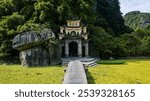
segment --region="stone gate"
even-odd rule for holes
[[[88,38],[87,27],[81,24],[80,20],[67,20],[67,25],[61,26],[60,26],[59,41],[60,39],[61,51],[62,57],[87,57],[89,56],[89,52],[88,49],[89,51]]]

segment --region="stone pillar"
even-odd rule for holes
[[[69,56],[69,52],[68,41],[65,41],[65,56],[68,57]]]
[[[78,43],[78,57],[82,57],[82,48],[81,39]]]
[[[85,46],[85,56],[88,57],[89,55],[89,48],[88,41]]]

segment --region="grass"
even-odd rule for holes
[[[150,59],[145,60],[139,59],[129,59],[127,60],[122,60],[126,62],[125,63],[120,65],[108,64],[110,65],[105,64],[101,64],[95,67],[89,68],[88,77],[88,81],[89,83],[104,84],[150,84]]]
[[[64,74],[63,69],[65,68],[59,67],[39,67],[29,68],[23,67],[20,65],[0,65],[0,83],[3,84],[61,84],[62,82],[62,81]]]
[[[99,65],[95,67],[88,68],[88,73],[87,75],[88,79],[88,83],[95,84],[95,83],[98,84],[150,84],[150,59],[129,59],[127,60],[118,60],[106,61],[105,59],[105,63]],[[64,68],[62,67],[57,66],[49,67],[41,67],[27,68],[23,67],[20,65],[0,65],[0,84],[61,84],[64,74]]]

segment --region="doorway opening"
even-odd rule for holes
[[[62,48],[61,57],[65,57],[65,46],[62,46]]]
[[[82,46],[82,57],[85,57],[85,46]]]
[[[77,57],[78,55],[78,44],[76,42],[73,42],[69,43],[69,56],[72,57]]]

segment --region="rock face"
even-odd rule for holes
[[[21,63],[22,65],[27,67],[32,66],[48,66],[49,65],[48,60],[48,52],[47,52],[43,49],[40,47],[36,47],[38,48],[34,48],[30,49],[20,52],[20,57]]]
[[[34,32],[25,32],[21,34],[18,34],[13,40],[13,41],[12,45],[13,43],[12,47],[15,49],[19,50],[20,51],[28,49],[34,47],[36,47],[35,43],[36,44],[41,41],[41,39],[39,35],[38,37],[38,33]]]
[[[56,46],[55,47],[51,45],[52,46],[43,46],[46,44],[43,44],[49,41],[47,40],[50,40],[55,39],[55,35],[52,31],[51,29],[45,29],[40,32],[42,33],[31,32],[33,31],[29,32],[25,32],[21,34],[19,34],[15,37],[14,38],[12,43],[12,47],[17,50],[21,51],[20,54],[20,60],[22,65],[27,67],[32,66],[45,66],[57,64],[60,62],[60,58],[58,54],[59,54],[59,47],[57,48],[55,48]]]
[[[55,34],[53,33],[51,29],[44,29],[40,34],[36,32],[31,31],[29,32],[25,32],[21,34],[18,34],[18,35],[14,37],[12,44],[12,46],[13,48],[18,50],[21,51],[28,49],[33,48],[38,46],[47,40],[54,38],[55,38]]]

